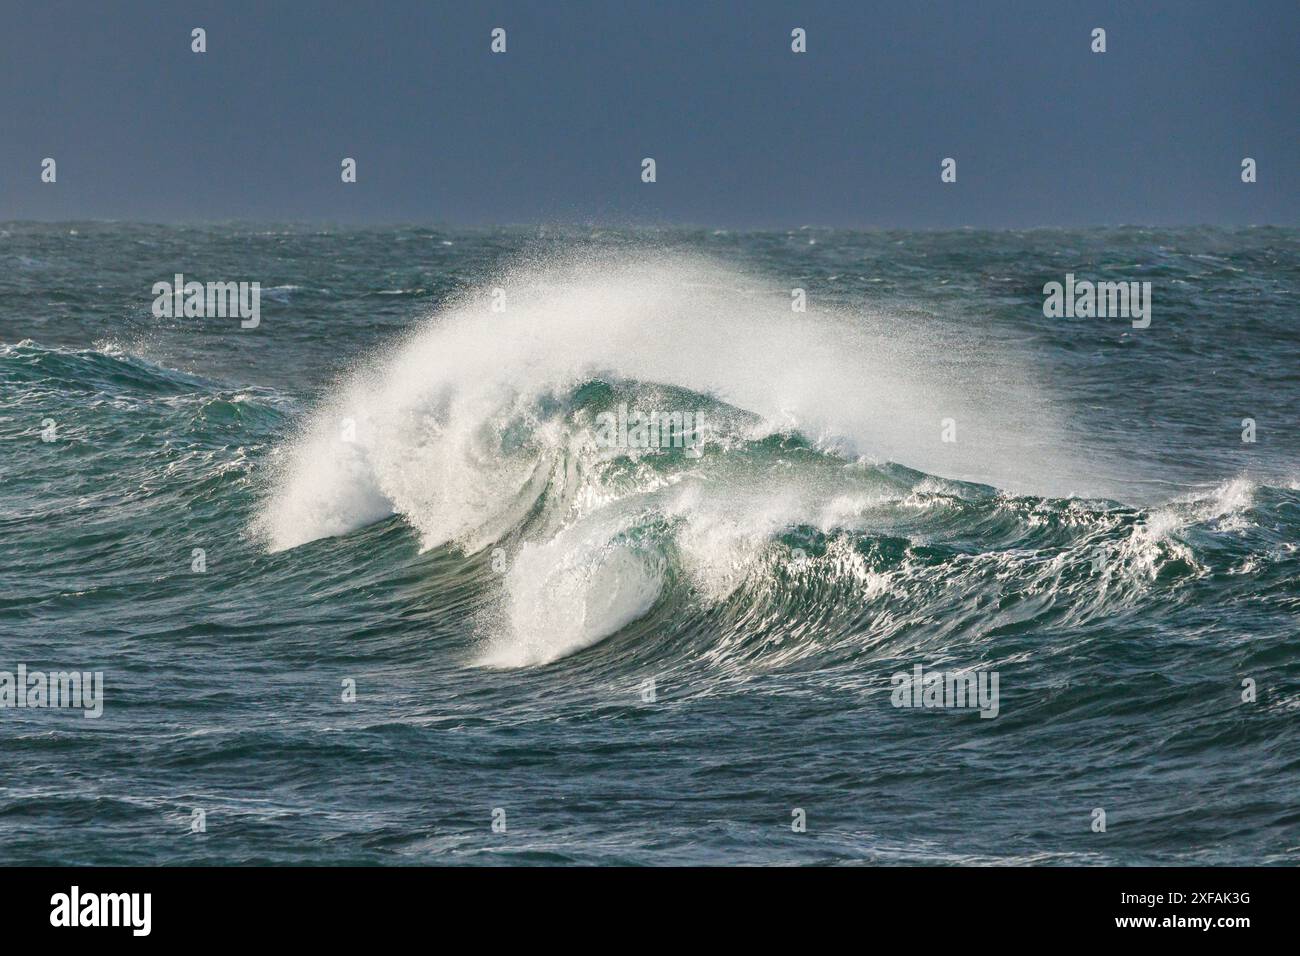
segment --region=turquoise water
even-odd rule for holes
[[[0,233],[0,669],[103,671],[104,710],[0,709],[0,839],[6,863],[1289,863],[1300,853],[1300,436],[1298,411],[1300,232],[1278,228],[979,232],[481,230],[8,223]],[[155,318],[152,287],[179,272],[199,281],[260,281],[261,325],[241,330],[238,318]],[[1066,277],[1152,282],[1151,327],[1116,318],[1045,318],[1043,285]],[[893,675],[923,668],[998,674],[998,715],[893,706]],[[592,439],[601,415],[620,408],[695,413],[705,423],[696,448],[604,447]]]

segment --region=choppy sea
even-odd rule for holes
[[[371,228],[11,223],[0,225],[0,705],[0,856],[5,864],[850,863],[1295,864],[1300,847],[1300,230],[1273,228],[909,232]],[[1150,283],[1149,326],[1121,316],[1047,317],[1043,288],[1066,279]],[[154,286],[181,273],[187,282],[259,282],[260,319],[156,314]],[[102,712],[18,704],[17,668],[103,675]],[[955,676],[997,691],[982,712],[943,696]],[[676,443],[636,426],[653,416],[695,425]]]

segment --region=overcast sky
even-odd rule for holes
[[[511,2],[227,0],[205,3],[0,0],[0,219],[400,221],[457,224],[556,222],[677,223],[711,226],[1012,227],[1133,223],[1300,224],[1300,4],[1297,0],[1066,2],[996,0],[747,2]],[[340,183],[340,160],[357,159],[358,183]],[[658,182],[641,183],[641,158],[655,157]],[[193,27],[206,28],[208,53],[190,52]],[[58,183],[41,183],[41,160],[56,158]],[[939,182],[944,157],[957,159],[957,183]],[[507,53],[490,53],[490,31],[507,30]],[[1107,53],[1090,52],[1092,28],[1106,28]],[[1241,160],[1258,162],[1258,183],[1241,183]],[[790,52],[794,27],[807,30],[807,54]]]

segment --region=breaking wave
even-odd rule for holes
[[[1207,572],[1197,547],[1211,547],[1216,535],[1248,535],[1257,488],[1244,478],[1147,512],[1105,498],[1106,480],[1082,466],[1027,363],[950,333],[938,339],[904,314],[791,308],[791,290],[699,258],[626,255],[525,267],[462,295],[389,350],[358,367],[316,408],[278,458],[252,530],[272,552],[351,532],[396,514],[416,532],[423,550],[447,549],[472,562],[491,598],[479,612],[476,664],[498,668],[546,664],[619,634],[636,644],[686,642],[696,656],[767,663],[854,656],[930,622],[927,640],[974,639],[996,630],[1074,624],[1148,600],[1154,588],[1170,593]],[[689,446],[627,428],[628,415],[653,413],[702,423]],[[1273,544],[1264,541],[1249,560],[1266,560]]]

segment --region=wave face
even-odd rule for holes
[[[12,224],[0,233],[0,666],[105,671],[105,716],[6,710],[0,832],[9,861],[40,863],[722,863],[1290,863],[1300,842],[1293,796],[1300,781],[1300,446],[1293,431],[1300,238],[1293,230],[1123,230],[990,234],[356,230],[80,225],[74,230]],[[262,277],[262,327],[250,334],[219,320],[153,321],[148,290],[180,256],[200,278]],[[1156,283],[1152,328],[1043,317],[1041,285],[1064,274],[1127,269]],[[998,716],[894,707],[894,676],[916,668],[1000,675]],[[178,841],[198,805],[222,838]],[[510,835],[491,834],[491,809],[506,808]],[[790,831],[792,809],[807,811],[808,833]],[[1104,837],[1090,829],[1095,808],[1110,816]],[[793,288],[808,290],[807,312],[791,310]],[[360,767],[366,786],[339,785]],[[1247,415],[1260,440],[1240,440]]]

